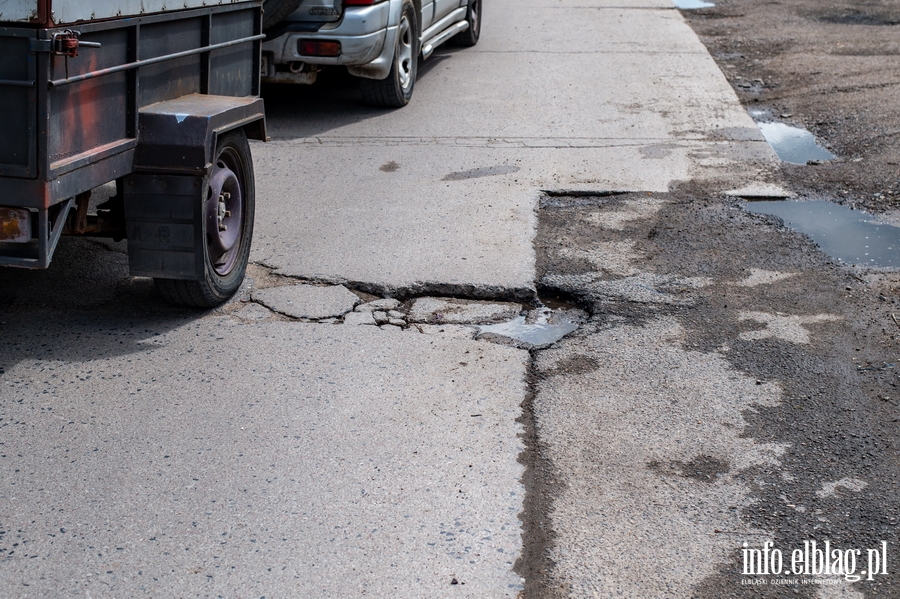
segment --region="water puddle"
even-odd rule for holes
[[[508,322],[491,325],[477,325],[479,331],[476,338],[481,338],[485,336],[506,338],[527,346],[538,347],[550,345],[561,339],[566,335],[578,329],[585,320],[587,315],[576,309],[563,311],[551,310],[545,306],[526,315],[521,315]]]
[[[848,264],[873,267],[900,267],[900,227],[880,223],[871,215],[826,201],[788,201],[751,202],[744,205],[746,211],[771,215],[781,218],[788,227],[806,234],[824,251],[837,261]]]
[[[781,160],[793,164],[804,165],[811,161],[823,161],[830,160],[835,157],[832,153],[818,145],[814,136],[808,130],[775,122],[758,122],[757,124],[766,139]]]
[[[714,7],[716,5],[710,2],[706,2],[702,0],[673,0],[676,8],[686,10],[708,8]]]

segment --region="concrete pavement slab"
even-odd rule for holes
[[[240,324],[223,315],[195,321],[180,318],[131,326],[115,320],[108,330],[74,322],[31,333],[40,351],[26,355],[0,350],[0,361],[6,369],[0,390],[0,579],[5,597],[265,596],[270,597],[514,597],[522,585],[512,568],[521,546],[522,467],[517,463],[526,353],[490,344],[382,331],[373,327],[292,323]],[[13,322],[6,330],[22,334]]]
[[[383,310],[391,311],[395,310],[401,306],[401,302],[399,300],[392,298],[386,298],[360,304],[355,307],[355,311],[360,312],[385,311]]]
[[[339,285],[333,286],[322,286],[299,284],[267,288],[252,292],[252,298],[272,310],[295,318],[316,319],[339,317],[352,310],[362,300],[345,287]]]
[[[441,48],[421,66],[414,101],[402,110],[386,111],[362,107],[352,80],[312,88],[275,90],[266,100],[273,143],[254,146],[262,201],[253,258],[288,274],[322,280],[362,282],[388,294],[400,291],[495,295],[533,288],[533,212],[541,189],[622,190],[665,191],[673,181],[716,177],[738,165],[749,183],[774,164],[774,155],[708,53],[671,4],[660,2],[506,2],[486,4],[480,45],[467,49]]]
[[[452,338],[472,340],[476,337],[478,331],[477,327],[464,325],[440,325],[414,324],[407,330],[411,332],[429,335],[438,335]]]

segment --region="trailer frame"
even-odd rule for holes
[[[263,102],[259,97],[262,32],[262,0],[236,0],[231,3],[56,25],[49,0],[39,0],[39,23],[0,23],[0,115],[0,125],[0,266],[48,268],[62,233],[126,238],[139,227],[146,233],[149,214],[158,232],[190,222],[190,235],[169,244],[165,235],[153,241],[129,239],[130,273],[165,280],[208,281],[209,261],[210,219],[210,176],[215,172],[219,139],[231,131],[262,141],[267,140]],[[188,181],[192,194],[180,196],[193,216],[185,221],[185,213],[167,209],[164,195],[133,192],[137,182],[162,179],[180,188]],[[105,209],[87,215],[91,190],[115,180],[118,192]],[[252,197],[247,224],[252,229]]]

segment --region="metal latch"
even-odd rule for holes
[[[65,30],[65,31],[54,33],[51,39],[51,51],[53,54],[62,55],[73,58],[78,56],[78,49],[81,47],[96,48],[100,48],[102,44],[95,42],[80,41],[81,32],[73,30]]]

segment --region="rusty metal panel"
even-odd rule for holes
[[[140,71],[140,88],[139,105],[146,105],[201,91],[202,64],[200,55],[193,55],[178,59],[142,67]],[[203,36],[204,18],[198,17],[170,22],[148,24],[141,27],[138,56],[143,60],[193,49],[203,46]]]
[[[122,72],[49,89],[48,168],[55,175],[77,167],[80,155],[129,139],[128,114],[129,83],[127,73]],[[83,40],[101,43],[101,48],[83,48],[75,58],[55,55],[50,56],[51,80],[80,75],[115,66],[127,62],[129,37],[127,29],[119,28],[88,33],[82,36]]]

